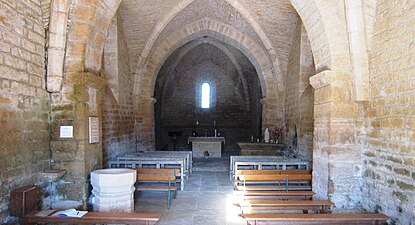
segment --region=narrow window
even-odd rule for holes
[[[202,86],[202,100],[201,104],[202,108],[210,108],[210,93],[211,89],[209,84],[207,83],[203,83]]]

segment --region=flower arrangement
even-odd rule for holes
[[[274,139],[275,137],[277,141],[284,133],[285,131],[285,126],[280,126],[276,125],[275,127],[271,128],[269,128],[269,130],[270,134],[274,136]]]

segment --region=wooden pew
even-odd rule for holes
[[[192,173],[193,157],[193,152],[191,151],[140,151],[138,152],[130,153],[125,155],[126,157],[133,156],[182,156],[186,157],[187,164],[186,168],[187,167],[190,173]]]
[[[334,205],[331,201],[323,200],[247,200],[240,204],[241,209],[243,214],[247,212],[249,213],[253,211],[262,210],[301,210],[305,213],[308,213],[309,210],[314,210],[320,213],[327,213],[328,208]]]
[[[137,191],[159,191],[168,193],[168,208],[170,208],[172,203],[172,198],[176,198],[177,192],[176,179],[176,175],[174,174],[174,169],[170,169],[173,173],[166,174],[166,169],[152,169],[150,173],[142,173],[145,171],[141,171],[137,173],[137,181],[135,186]],[[147,183],[145,185],[139,183]]]
[[[310,174],[313,172],[310,170],[238,170],[236,173],[236,175],[276,175],[297,174]]]
[[[265,169],[272,170],[272,169],[279,170],[308,170],[310,166],[309,162],[298,159],[282,157],[280,156],[230,156],[230,181],[234,181],[236,175],[239,170],[244,170],[248,169],[252,170],[261,170]]]
[[[176,183],[181,183],[182,181],[180,177],[180,169],[168,168],[153,169],[153,168],[137,168],[133,170],[136,170],[137,174],[156,174],[161,175],[159,174],[168,175],[174,174],[176,178]]]
[[[112,212],[89,212],[81,218],[69,217],[50,216],[40,217],[35,215],[40,211],[33,211],[21,218],[22,224],[27,225],[38,223],[61,223],[84,224],[123,224],[146,225],[152,225],[156,223],[159,219],[161,215],[160,213],[134,213]]]
[[[49,215],[43,216],[36,215],[40,212],[38,203],[39,191],[38,186],[30,185],[13,190],[10,196],[10,215],[19,217],[22,225],[29,225],[37,223],[62,223],[85,224],[122,224],[151,225],[156,223],[160,219],[161,215],[160,213],[135,213],[113,212],[89,212],[82,217],[78,218],[70,217],[60,217],[51,215],[51,211]]]
[[[235,189],[238,190],[248,191],[252,191],[257,190],[255,191],[264,190],[262,191],[271,190],[287,190],[285,191],[294,190],[311,190],[311,184],[312,178],[311,174],[289,174],[285,175],[239,175],[237,180],[235,182]]]
[[[258,200],[271,199],[278,200],[276,199],[285,200],[311,200],[313,196],[315,193],[312,191],[240,191],[234,190],[233,194],[235,198],[239,198],[241,200]]]
[[[335,213],[333,214],[244,214],[243,216],[247,221],[247,225],[295,225],[320,225],[324,224],[333,225],[349,225],[353,224],[368,225],[379,225],[383,224],[390,218],[383,214],[361,214],[357,213],[345,214]]]
[[[148,160],[140,159],[142,160],[137,160],[125,161],[121,160],[115,161],[111,161],[109,162],[110,166],[110,168],[129,168],[133,169],[137,168],[152,167],[158,169],[162,168],[166,168],[166,165],[177,165],[180,169],[180,171],[184,171],[184,160],[182,159],[170,160]],[[181,172],[180,174],[182,182],[180,188],[183,192],[185,186],[184,173]]]
[[[165,161],[169,160],[174,161],[183,161],[183,168],[180,167],[182,170],[186,179],[188,179],[189,174],[190,174],[189,170],[190,170],[189,166],[189,162],[187,156],[183,155],[173,156],[157,154],[156,155],[150,154],[142,154],[135,156],[130,156],[132,155],[117,157],[117,161],[141,161],[145,160],[150,161]],[[180,166],[177,164],[173,165],[168,165],[175,167]]]

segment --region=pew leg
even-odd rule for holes
[[[20,224],[23,225],[34,225],[35,223],[30,222],[26,219],[25,218],[21,218],[20,220]]]
[[[323,206],[319,213],[323,214],[327,214],[328,212],[328,208],[324,206]]]
[[[169,190],[168,193],[168,209],[170,209],[171,203],[172,194],[171,196],[171,190]]]

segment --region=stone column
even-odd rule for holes
[[[58,204],[52,204],[57,208],[62,208],[75,207],[86,208],[87,204],[87,199],[90,193],[89,186],[89,176],[90,172],[96,169],[102,168],[102,106],[101,102],[102,91],[106,84],[106,79],[91,73],[84,73],[67,74],[65,84],[61,93],[56,93],[52,94],[51,131],[51,147],[52,169],[63,169],[68,172],[57,184],[57,193],[61,198]],[[90,116],[99,117],[99,143],[89,144],[89,138],[88,125]],[[60,126],[73,126],[73,138],[60,138]]]
[[[355,146],[355,119],[357,111],[357,105],[353,102],[352,87],[353,83],[351,74],[342,73],[326,70],[315,75],[310,78],[310,83],[315,88],[314,109],[313,169],[313,190],[316,194],[316,199],[331,199],[336,205],[333,211],[345,209],[355,209],[360,205],[361,197],[360,190],[362,179],[362,172],[361,151]]]
[[[137,146],[137,150],[155,150],[155,130],[154,107],[155,102],[156,104],[156,99],[152,97],[143,97],[139,99],[138,109],[136,115],[136,126]]]

